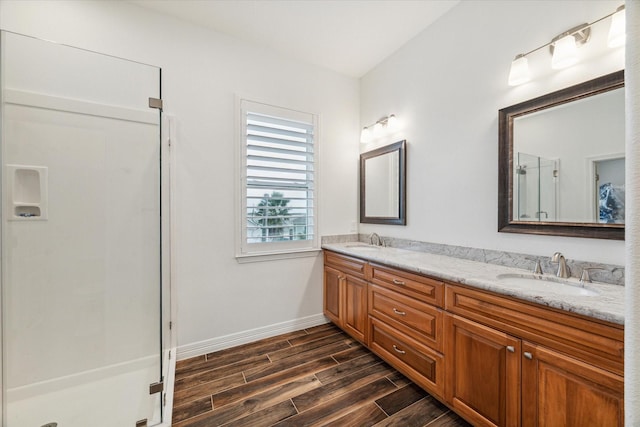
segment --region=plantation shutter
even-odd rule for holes
[[[314,203],[315,191],[314,186],[315,170],[314,147],[314,116],[309,114],[297,114],[294,120],[285,114],[277,115],[265,113],[256,109],[243,109],[245,124],[245,147],[244,154],[245,178],[244,211],[246,222],[246,231],[243,235],[245,245],[257,244],[295,242],[308,246],[310,241],[315,241]],[[308,116],[309,120],[301,120],[301,116]]]

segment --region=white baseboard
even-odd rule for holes
[[[322,314],[319,314],[310,316],[254,329],[240,332],[177,347],[177,360],[181,360],[206,354],[228,348],[248,343],[278,335],[327,323],[330,321]]]

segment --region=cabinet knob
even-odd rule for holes
[[[525,358],[528,358],[526,359],[532,360],[533,358],[532,353],[528,352],[524,352],[523,354]]]
[[[393,348],[397,353],[401,354],[405,354],[406,352],[400,349],[395,345],[393,345]]]
[[[515,347],[513,346],[508,346],[506,347],[507,351],[514,353],[515,351]]]
[[[393,312],[398,315],[402,316],[406,316],[406,312],[397,310],[396,308],[393,308]]]
[[[399,285],[405,285],[405,282],[397,279],[394,279],[392,280],[394,284]]]

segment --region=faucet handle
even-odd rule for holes
[[[540,261],[538,258],[535,263],[535,268],[534,266],[533,274],[540,275],[544,274],[543,273]]]
[[[594,267],[587,267],[582,270],[582,272],[580,280],[581,283],[591,283],[592,281],[589,272],[591,270],[605,270],[604,268]]]

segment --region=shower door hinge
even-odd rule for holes
[[[147,427],[147,419],[143,419],[136,422],[135,427]]]
[[[161,392],[164,390],[164,385],[162,380],[159,382],[158,382],[150,384],[149,389],[149,394],[153,394]]]
[[[173,323],[171,320],[169,323],[169,329],[172,330],[173,324]]]
[[[149,108],[153,108],[162,110],[163,108],[163,103],[162,99],[156,98],[151,98],[150,96],[149,101]]]

